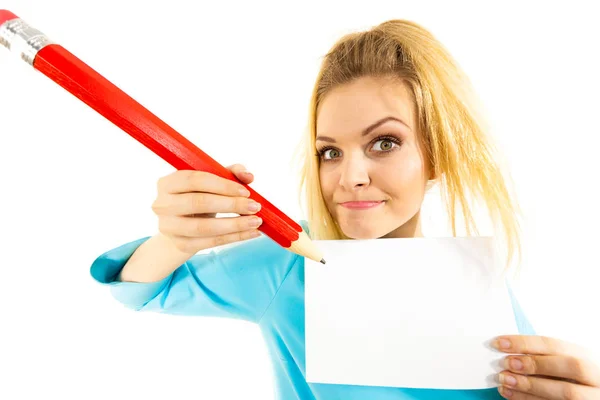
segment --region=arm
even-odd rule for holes
[[[176,269],[192,257],[191,254],[180,251],[169,238],[159,233],[143,242],[131,256],[119,273],[116,279],[118,281],[148,283],[160,281],[170,275]]]
[[[198,254],[191,257],[170,250],[170,255],[160,252],[165,249],[159,236],[144,238],[122,245],[99,256],[91,265],[91,275],[98,282],[109,287],[114,298],[127,307],[136,310],[182,315],[211,316],[237,318],[257,322],[265,311],[294,264],[299,260],[299,256],[284,249],[267,237],[246,241],[204,254]],[[160,268],[150,267],[141,260],[150,260],[154,263],[160,263]],[[138,281],[127,281],[129,273],[136,276]],[[155,271],[144,276],[144,269]]]
[[[507,284],[508,291],[511,301],[516,323],[520,334],[525,335],[534,335],[535,331],[532,325],[523,310],[511,287]]]

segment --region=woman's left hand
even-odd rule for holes
[[[541,336],[515,335],[497,337],[493,342],[493,346],[500,351],[510,353],[503,361],[503,370],[499,376],[500,387],[499,392],[503,397],[516,400],[561,399],[584,399],[588,400],[600,399],[600,367],[589,360],[585,354],[584,350],[570,343],[555,339]]]

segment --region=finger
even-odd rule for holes
[[[503,352],[509,353],[543,355],[559,355],[572,356],[581,358],[585,358],[585,350],[571,343],[553,338],[543,336],[529,335],[508,335],[498,337],[491,343],[495,348]]]
[[[246,169],[243,165],[239,164],[234,164],[236,165],[229,166],[228,169],[236,175],[236,177],[246,184],[250,184],[254,179],[254,175],[249,172]]]
[[[519,400],[545,400],[541,397],[540,397],[533,395],[515,391],[517,390],[507,388],[502,386],[501,385],[498,389],[498,390],[501,396],[508,399]]]
[[[224,178],[214,174],[202,171],[186,170],[179,170],[165,177],[160,178],[157,184],[159,192],[174,194],[190,192],[205,192],[227,196],[241,196],[246,197],[250,195],[247,189],[241,184],[232,180]]]
[[[500,384],[510,390],[540,397],[548,400],[597,398],[600,393],[600,389],[564,381],[545,378],[534,376],[527,376],[503,371],[499,376]],[[514,396],[509,398],[515,398]]]
[[[586,385],[600,387],[600,368],[596,365],[586,359],[582,359],[568,356],[540,356],[534,355],[522,356],[509,356],[504,359],[504,368],[513,372],[525,375],[540,375],[562,379]]]
[[[173,236],[173,240],[176,245],[182,252],[189,253],[193,253],[205,249],[213,248],[224,245],[239,242],[256,238],[261,236],[261,232],[255,229],[254,229],[206,238],[193,238],[177,236]]]
[[[153,211],[158,215],[171,216],[175,216],[199,214],[232,213],[243,214],[254,214],[260,210],[260,204],[249,198],[224,196],[208,193],[184,193],[173,195],[163,196],[156,199],[152,207]]]
[[[256,216],[227,217],[217,218],[199,218],[177,217],[168,216],[170,217],[164,217],[159,220],[159,230],[164,234],[192,238],[207,238],[231,234],[258,228],[262,223],[262,219]]]

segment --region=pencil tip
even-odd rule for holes
[[[323,264],[326,264],[326,261],[323,259],[322,259],[319,261]]]

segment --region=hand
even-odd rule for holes
[[[180,251],[192,255],[201,250],[260,236],[260,232],[256,229],[263,223],[261,219],[253,214],[259,211],[260,204],[248,198],[250,194],[244,186],[236,182],[205,172],[189,170],[180,170],[159,179],[157,184],[158,194],[152,206],[152,210],[159,218],[159,232],[171,239]],[[242,165],[238,164],[227,168],[243,183],[250,184],[253,180],[252,174],[248,173]],[[221,218],[216,217],[218,213],[235,213],[241,216]]]
[[[504,370],[499,375],[500,386],[499,391],[503,397],[516,400],[561,399],[582,399],[591,400],[600,399],[600,367],[588,360],[584,350],[570,343],[551,338],[539,336],[511,335],[498,337],[492,344],[498,350],[516,355],[509,355],[503,361]]]

